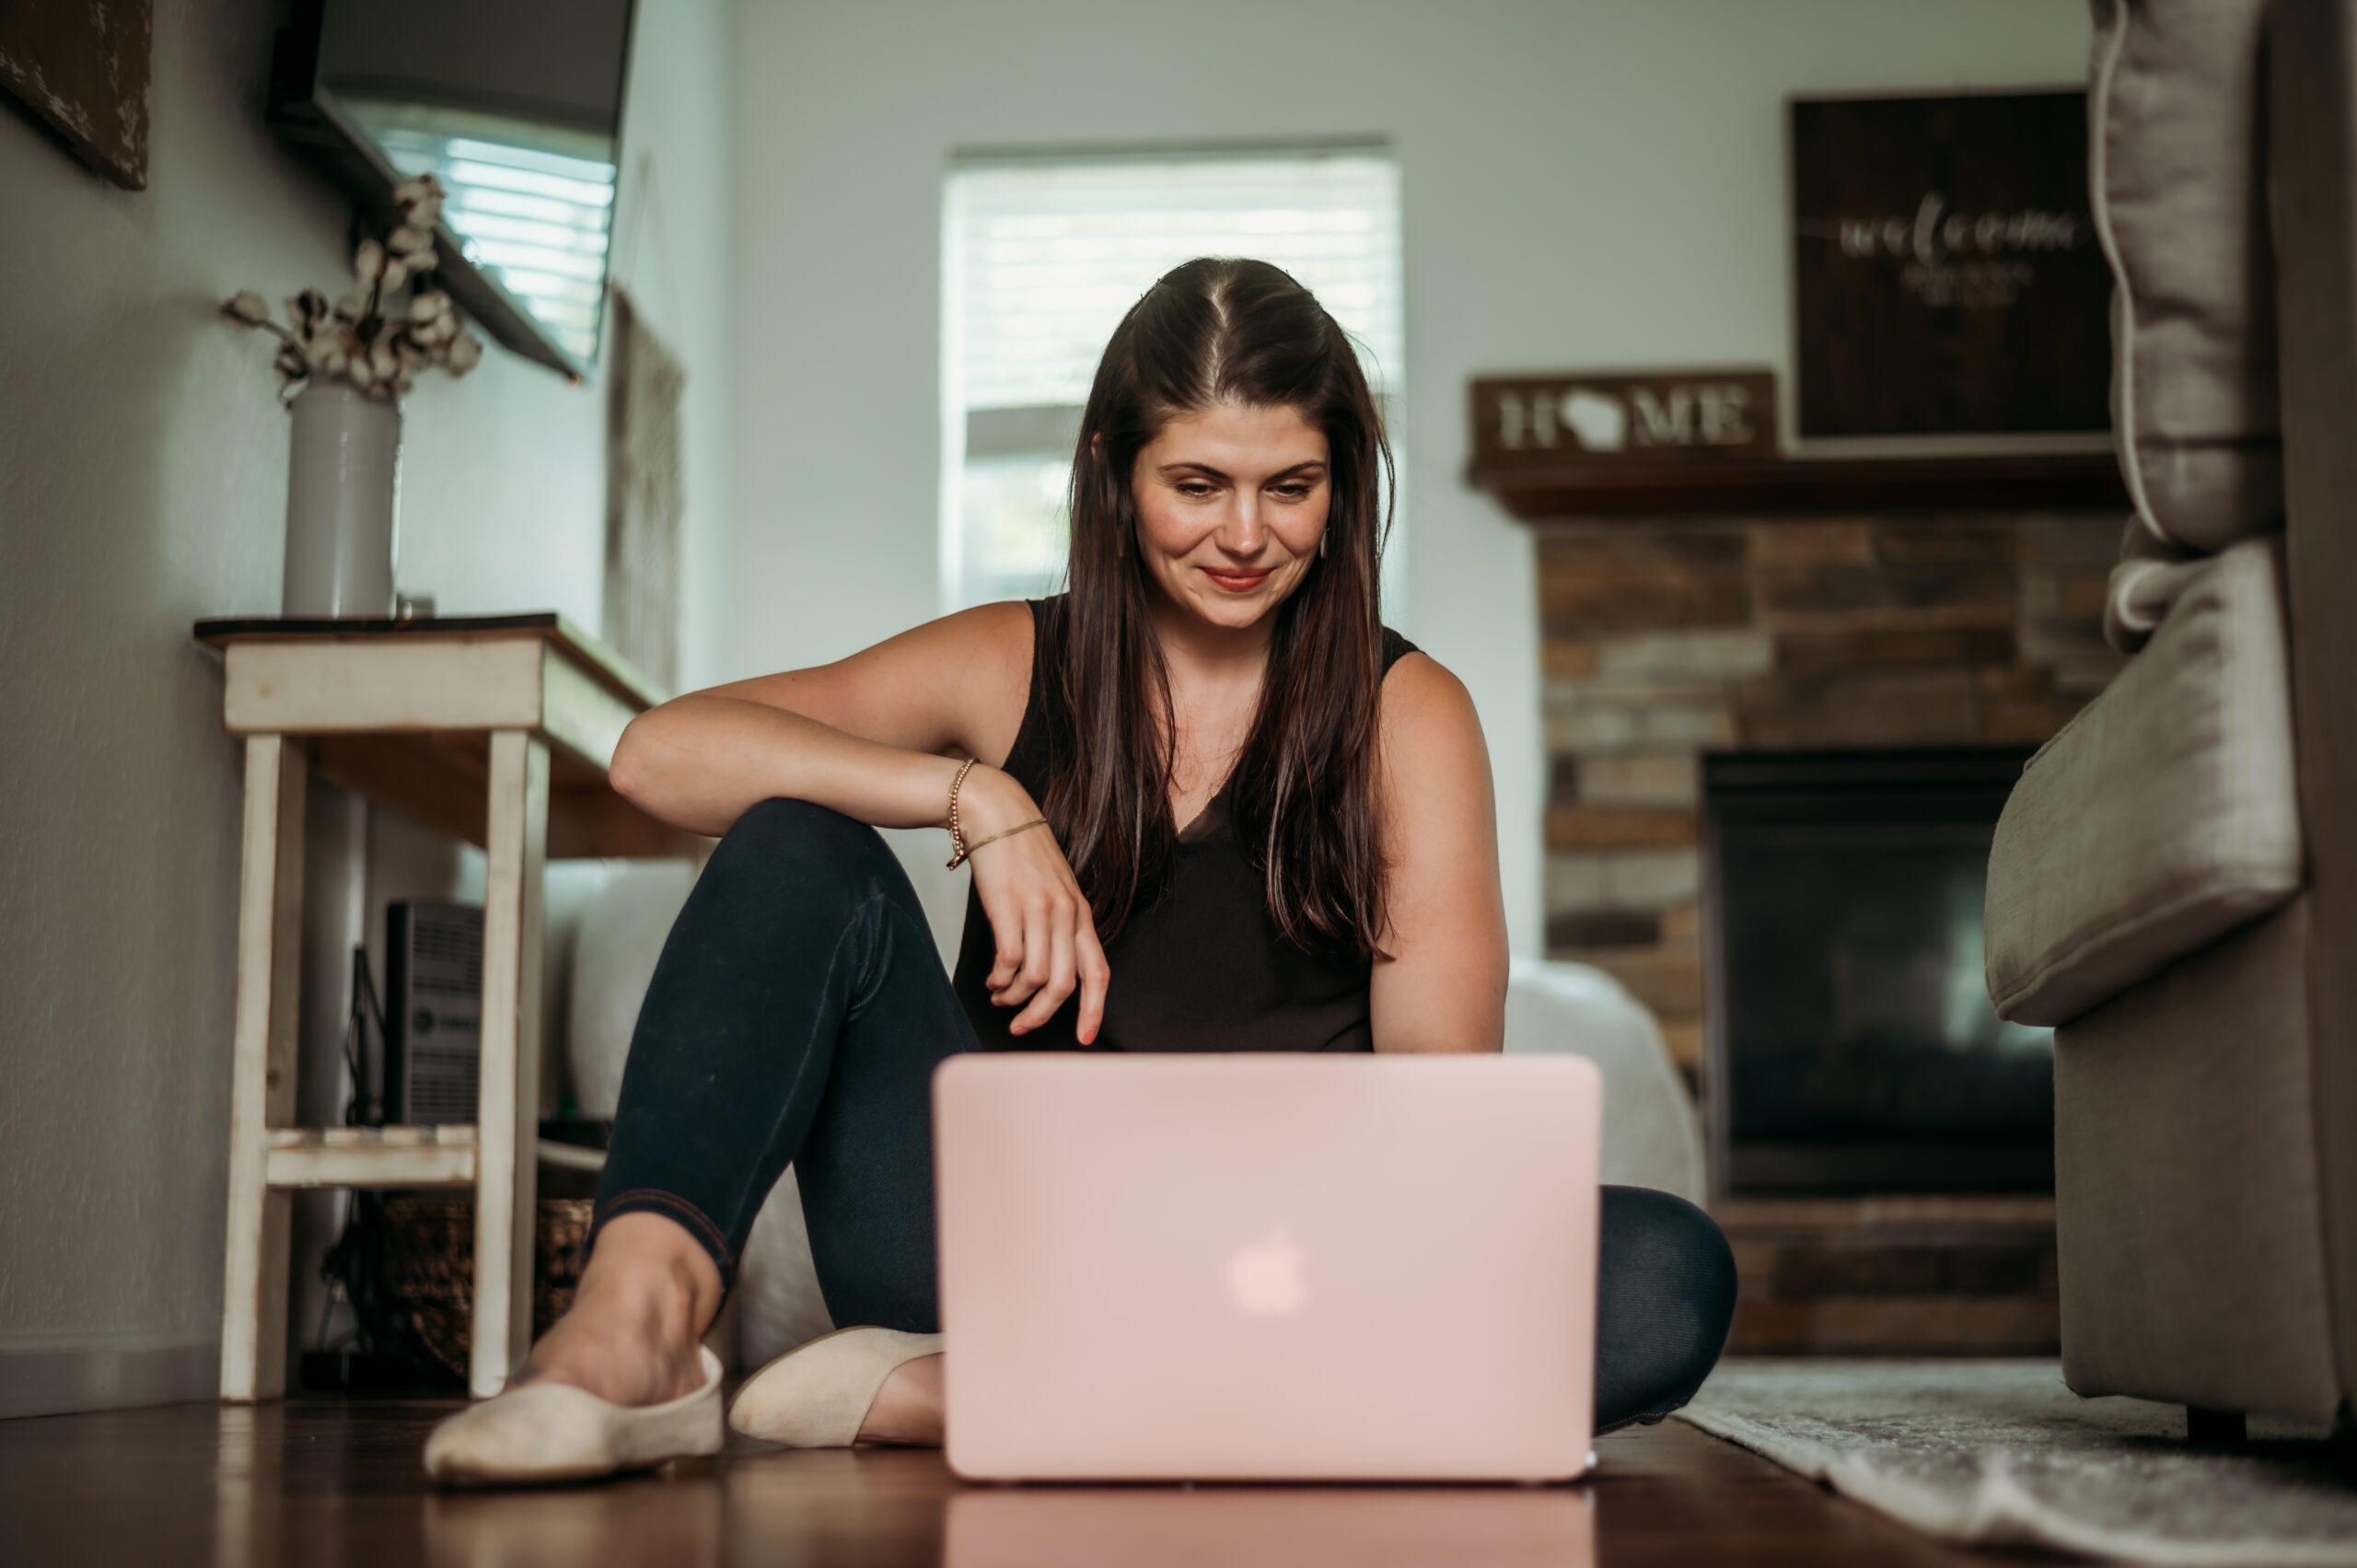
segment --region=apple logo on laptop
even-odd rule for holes
[[[1303,1271],[1303,1253],[1281,1225],[1260,1240],[1239,1249],[1229,1258],[1226,1272],[1229,1294],[1239,1310],[1251,1317],[1285,1317],[1298,1313],[1308,1295]]]

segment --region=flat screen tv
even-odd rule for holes
[[[437,243],[440,284],[496,342],[572,377],[583,376],[596,361],[602,320],[634,0],[298,0],[273,61],[272,122],[356,203],[366,221],[390,224],[392,187],[410,177],[432,171],[447,192]]]

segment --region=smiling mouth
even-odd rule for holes
[[[1204,568],[1205,575],[1218,587],[1231,592],[1247,592],[1258,587],[1272,575],[1273,568],[1230,571]]]

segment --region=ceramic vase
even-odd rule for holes
[[[290,404],[292,428],[282,614],[308,617],[384,617],[391,614],[401,414],[393,401],[370,398],[341,381],[312,378]]]

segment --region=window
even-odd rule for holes
[[[1285,269],[1313,291],[1358,344],[1372,388],[1390,409],[1402,380],[1398,169],[1387,154],[1366,152],[1151,158],[1031,158],[963,163],[948,178],[945,213],[944,479],[941,566],[944,610],[1054,591],[1062,575],[1067,536],[1066,485],[1083,406],[1104,344],[1124,313],[1165,271],[1199,255],[1252,256]]]

